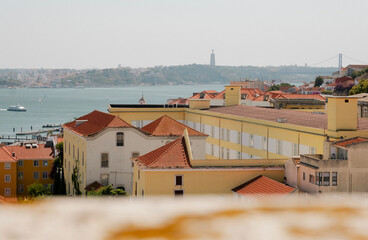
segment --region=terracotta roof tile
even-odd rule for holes
[[[252,196],[257,195],[255,196],[274,195],[287,195],[294,191],[296,189],[276,181],[264,176],[261,175],[233,189],[232,190],[232,191],[244,196]]]
[[[12,158],[12,154],[4,147],[0,147],[0,162],[15,162],[17,161],[13,156]]]
[[[207,135],[197,131],[171,118],[166,115],[164,115],[151,123],[143,127],[142,130],[147,132],[154,136],[181,136],[183,133],[186,128],[189,136],[207,136]]]
[[[153,168],[191,168],[188,155],[184,137],[180,137],[180,138],[165,145],[148,153],[137,158],[140,163],[146,167]]]
[[[53,148],[49,147],[45,147],[45,144],[38,144],[38,148],[26,148],[26,146],[25,145],[21,146],[9,146],[3,147],[7,149],[9,153],[13,153],[15,154],[15,158],[22,160],[23,159],[53,159],[54,155],[53,154]]]
[[[88,191],[94,191],[98,190],[104,186],[100,183],[96,181],[95,181],[92,183],[87,186],[86,186],[85,190]]]
[[[98,133],[106,128],[125,128],[134,127],[129,124],[120,118],[120,117],[105,113],[96,110],[75,120],[62,126],[63,127],[76,133],[83,136],[90,136]],[[84,120],[86,121],[77,125],[78,120]]]
[[[318,100],[325,101],[325,98],[322,96],[318,94],[281,94],[274,98],[277,99],[314,99]]]
[[[337,141],[332,144],[335,146],[346,147],[350,145],[364,142],[368,142],[368,139],[366,138],[358,137],[354,137],[356,138],[353,138]]]

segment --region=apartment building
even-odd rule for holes
[[[0,179],[1,177],[0,186],[0,198],[1,196],[7,199],[16,199],[17,193],[17,159],[13,157],[11,153],[4,147],[0,147]]]
[[[300,156],[300,160],[296,162],[295,167],[289,162],[293,160],[290,160],[285,164],[285,174],[287,183],[309,193],[353,192],[368,192],[368,185],[366,184],[368,180],[368,164],[365,157],[368,155],[368,138],[356,137],[354,138],[331,142],[332,141],[324,141],[325,149],[324,154],[306,154]]]
[[[204,134],[188,127],[167,116],[162,116],[154,121],[145,122],[146,124],[142,129],[134,127],[123,120],[119,117],[98,111],[94,111],[90,113],[64,125],[64,172],[66,182],[67,194],[72,195],[75,193],[72,179],[73,169],[79,170],[79,177],[80,189],[83,194],[86,194],[86,189],[90,189],[90,185],[97,182],[104,186],[111,185],[114,187],[124,187],[127,192],[131,195],[133,184],[133,169],[130,157],[137,157],[162,146],[172,141],[182,134],[184,129],[188,129],[190,136],[190,141],[193,146],[195,159],[205,159],[205,154],[201,150],[205,148],[206,140],[207,135]]]
[[[259,160],[237,160],[221,161],[206,159],[208,160],[193,160],[188,136],[185,132],[183,136],[163,146],[137,158],[132,158],[134,165],[134,177],[133,196],[140,197],[160,195],[177,196],[202,194],[210,194],[222,196],[233,194],[235,188],[261,175],[266,176],[271,179],[281,182],[283,181],[283,165],[286,159],[265,161]]]
[[[127,122],[142,121],[151,121],[163,115],[167,115],[176,120],[196,130],[208,135],[206,146],[206,159],[271,159],[298,156],[302,154],[323,154],[323,143],[327,136],[332,140],[344,139],[359,136],[368,137],[368,119],[357,118],[357,97],[328,97],[326,101],[327,107],[326,114],[316,114],[312,112],[307,112],[284,109],[273,109],[240,105],[241,100],[240,87],[232,86],[226,86],[225,107],[211,107],[209,103],[203,105],[207,100],[201,100],[202,104],[185,106],[157,105],[148,105],[140,108],[135,105],[109,104],[109,112],[114,115],[119,116]]]
[[[45,144],[28,143],[12,146],[7,146],[3,147],[17,160],[17,178],[13,178],[17,180],[17,196],[24,197],[28,195],[27,188],[30,185],[37,182],[42,184],[46,186],[50,185],[52,189],[52,187],[54,180],[49,177],[53,165],[54,157],[54,150],[52,147]]]

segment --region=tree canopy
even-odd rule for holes
[[[50,186],[49,184],[46,188],[43,184],[37,182],[32,184],[27,187],[27,190],[31,197],[36,198],[36,197],[40,197],[44,196],[51,195]]]
[[[320,87],[323,83],[324,81],[322,77],[320,76],[316,77],[315,80],[314,87]]]
[[[368,93],[368,79],[364,79],[366,80],[361,80],[358,85],[353,86],[351,90],[349,91],[349,95],[352,95],[362,93]]]

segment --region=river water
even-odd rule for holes
[[[0,89],[0,136],[14,136],[16,132],[23,132],[39,130],[46,124],[63,124],[88,113],[94,110],[99,110],[107,113],[108,104],[112,103],[121,104],[136,104],[141,97],[143,91],[144,97],[149,104],[164,104],[168,98],[187,97],[192,96],[192,92],[197,92],[205,90],[214,90],[221,91],[225,88],[223,84],[214,84],[212,85],[189,85],[167,86],[147,86],[131,87],[109,88],[71,88],[49,89],[44,88],[38,89]],[[23,106],[28,110],[25,112],[18,112],[6,111],[7,107],[19,104]]]

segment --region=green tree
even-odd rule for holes
[[[53,167],[51,171],[50,176],[54,180],[53,195],[65,195],[66,193],[66,188],[65,181],[63,173],[64,169],[63,168],[63,143],[58,143],[55,147],[58,152],[58,156],[55,159],[53,163]]]
[[[28,186],[27,185],[27,190],[30,196],[34,198],[50,195],[51,195],[50,186],[49,184],[46,188],[44,185],[37,182],[32,184]]]
[[[110,185],[103,187],[100,189],[96,191],[97,190],[89,191],[87,194],[87,196],[127,196],[127,194],[124,190],[120,189],[115,189]]]
[[[322,77],[320,76],[316,77],[315,80],[314,87],[320,87],[323,83],[324,81]]]
[[[349,91],[349,95],[352,95],[362,93],[368,93],[368,79],[364,79],[366,80],[361,80],[358,85],[353,86],[351,90]]]
[[[277,85],[273,85],[267,90],[270,91],[275,91],[280,90],[280,85],[276,84]]]
[[[79,160],[75,159],[75,164],[74,164],[72,176],[71,175],[73,185],[74,187],[75,194],[78,196],[79,196],[83,193],[80,190],[80,175],[79,164]]]

